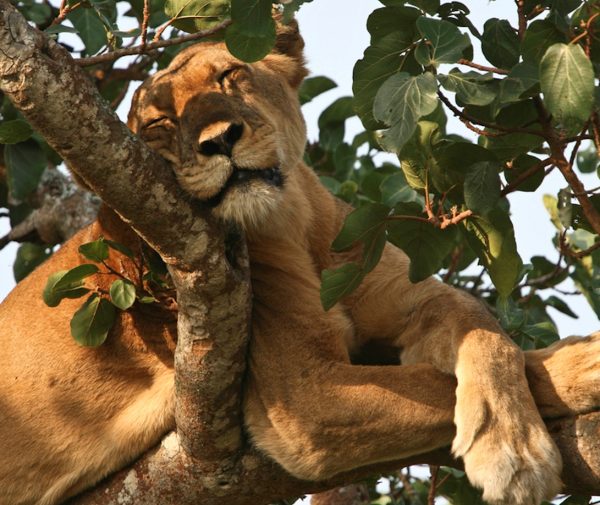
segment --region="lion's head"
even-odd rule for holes
[[[181,187],[194,197],[207,203],[218,217],[237,222],[248,229],[258,226],[277,209],[293,178],[294,169],[302,159],[306,134],[297,96],[297,89],[306,73],[302,54],[303,44],[296,23],[279,27],[277,42],[273,52],[257,63],[247,64],[232,56],[223,43],[209,42],[200,43],[183,50],[168,67],[149,78],[137,91],[129,117],[129,126],[171,164]]]

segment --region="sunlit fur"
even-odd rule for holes
[[[243,399],[244,422],[254,444],[293,475],[305,479],[324,479],[345,471],[449,446],[464,459],[467,475],[495,505],[537,505],[560,489],[560,457],[541,420],[526,379],[543,415],[564,416],[600,407],[600,336],[568,340],[545,350],[523,354],[509,342],[487,310],[471,297],[431,278],[415,285],[408,281],[408,258],[388,243],[379,264],[353,294],[325,313],[319,300],[320,272],[361,258],[359,249],[334,254],[329,248],[350,209],[322,187],[315,173],[302,162],[305,132],[296,92],[304,75],[301,39],[294,24],[279,27],[275,50],[262,61],[248,66],[230,56],[221,43],[198,44],[183,51],[166,70],[149,79],[135,96],[129,126],[170,162],[180,184],[194,199],[207,200],[220,193],[234,166],[247,170],[280,167],[283,183],[280,188],[257,179],[231,189],[212,210],[224,220],[235,220],[245,228],[250,253],[253,297],[252,334]],[[45,306],[40,295],[49,275],[86,262],[77,251],[80,245],[103,236],[140,251],[140,238],[106,206],[92,226],[82,231],[17,286],[0,308],[0,505],[55,505],[131,462],[174,428],[173,353],[176,341],[175,315],[164,306],[138,304],[122,314],[101,348],[81,348],[69,336],[69,322],[82,300],[63,300],[57,309]],[[224,133],[233,124],[243,124],[243,133],[229,154],[205,155],[197,144]],[[354,365],[365,360],[364,344],[381,346],[379,364],[402,353],[403,366]],[[113,251],[109,260],[110,267],[133,280],[139,274],[137,264]],[[101,274],[85,281],[101,290],[108,290],[113,277]]]

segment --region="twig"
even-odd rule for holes
[[[208,37],[222,30],[231,24],[232,20],[226,20],[212,28],[200,31],[196,33],[182,36],[166,40],[159,41],[146,44],[145,51],[149,51],[172,46]],[[80,66],[88,66],[106,62],[110,62],[127,55],[139,54],[141,46],[133,46],[135,47],[121,49],[97,56],[77,59],[74,61]]]
[[[475,294],[477,291],[478,286],[480,285],[484,275],[486,271],[485,267],[481,269],[481,270],[477,277],[473,279],[473,285],[470,290],[470,294]]]
[[[502,189],[501,193],[502,197],[516,190],[523,182],[531,177],[539,171],[543,169],[547,166],[552,164],[553,162],[551,158],[547,158],[546,160],[542,160],[526,170],[510,183]]]
[[[149,20],[150,13],[149,0],[144,0],[143,14],[143,18],[141,32],[141,38],[140,53],[144,53],[146,51],[147,39],[147,32]]]
[[[413,497],[417,496],[417,494],[409,479],[409,477],[401,471],[399,471],[397,475],[404,488],[404,489],[409,497]]]
[[[473,215],[473,213],[471,210],[467,210],[457,213],[456,209],[454,206],[452,209],[452,217],[450,218],[445,215],[441,216],[441,221],[439,227],[440,229],[444,229],[451,225],[455,225]]]
[[[443,276],[441,280],[445,283],[449,283],[450,280],[455,272],[459,262],[462,256],[463,248],[455,247],[452,253],[450,263],[447,270]]]
[[[428,495],[428,499],[427,501],[428,505],[435,505],[435,499],[437,487],[437,483],[440,467],[436,465],[430,465],[431,481],[429,490]]]
[[[587,134],[580,135],[582,134],[570,137],[565,137],[561,138],[561,143],[566,144],[580,140],[580,141],[587,140],[592,140],[595,138],[591,135]]]
[[[76,4],[70,6],[67,4],[67,0],[62,0],[59,9],[59,13],[57,17],[51,22],[50,26],[56,25],[61,23],[66,17],[69,13],[81,6],[81,2],[77,2]]]
[[[109,273],[118,277],[126,281],[130,281],[129,279],[119,272],[115,270],[103,260],[101,263],[107,269]]]
[[[593,134],[593,138],[594,144],[596,148],[597,154],[600,158],[600,120],[599,116],[597,112],[593,112],[591,120],[591,125]]]
[[[159,41],[162,35],[167,28],[176,22],[182,20],[193,20],[200,19],[213,18],[216,16],[212,16],[190,15],[182,16],[178,14],[170,19],[159,28],[156,32],[153,38],[153,41]],[[183,10],[183,8],[179,11]]]
[[[545,108],[539,96],[533,98],[544,134],[544,137],[550,148],[551,152],[551,158],[573,191],[582,208],[584,214],[596,234],[600,234],[600,215],[592,203],[583,184],[574,171],[572,165],[565,157],[564,152],[564,146],[559,136],[552,126],[550,117]]]
[[[509,71],[495,67],[486,66],[475,63],[469,60],[463,58],[458,61],[459,64],[467,66],[483,71],[487,71],[503,75],[508,75]]]
[[[504,132],[508,134],[513,133],[523,133],[538,136],[545,138],[545,134],[541,131],[515,127],[516,128],[508,128],[476,118],[462,111],[452,104],[450,100],[440,91],[438,90],[437,94],[441,101],[464,123],[474,123],[489,128]],[[490,132],[484,132],[489,135],[490,135]],[[491,135],[495,135],[492,132]]]
[[[2,237],[0,237],[0,250],[1,250],[8,245],[11,241],[10,234],[7,234]]]
[[[527,17],[524,11],[524,0],[514,0],[516,1],[518,16],[518,32],[519,40],[523,40],[527,27]]]
[[[115,111],[117,108],[126,96],[129,89],[129,87],[131,83],[131,81],[127,81],[123,86],[119,93],[118,94],[111,102],[111,106]]]
[[[394,215],[386,217],[386,220],[394,221],[395,220],[411,220],[418,221],[426,223],[431,223],[430,219],[423,217],[404,215]]]
[[[529,280],[521,285],[522,288],[526,286],[534,288],[545,285],[545,284],[561,274],[561,273],[565,272],[565,268],[561,268],[561,264],[564,256],[562,248],[558,259],[553,270],[550,272],[539,277]],[[560,242],[562,243],[566,234],[566,230],[561,233]]]
[[[565,255],[575,259],[580,259],[586,256],[599,249],[600,249],[600,241],[595,243],[587,249],[579,251],[573,251],[569,246],[565,238],[561,237],[559,244],[561,252]]]
[[[573,167],[576,159],[577,153],[580,147],[582,142],[581,138],[578,138],[572,150],[569,161],[569,166]],[[585,124],[580,135],[583,135],[589,126],[590,122],[590,120],[588,120]]]

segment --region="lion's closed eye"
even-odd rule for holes
[[[146,130],[150,129],[163,127],[164,128],[168,128],[174,126],[173,121],[169,117],[165,116],[159,116],[148,121],[142,126],[142,130]]]
[[[217,80],[218,84],[223,88],[228,84],[239,80],[243,78],[250,69],[245,65],[236,64],[229,67],[224,70],[218,75]]]

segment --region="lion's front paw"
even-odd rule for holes
[[[562,465],[561,456],[546,429],[537,411],[533,406],[523,406],[533,402],[527,399],[513,400],[505,398],[494,402],[486,400],[478,388],[458,388],[457,393],[457,406],[455,416],[457,434],[452,447],[454,454],[463,458],[466,474],[473,485],[483,489],[483,500],[494,505],[538,505],[545,499],[551,499],[561,490],[560,472]]]

